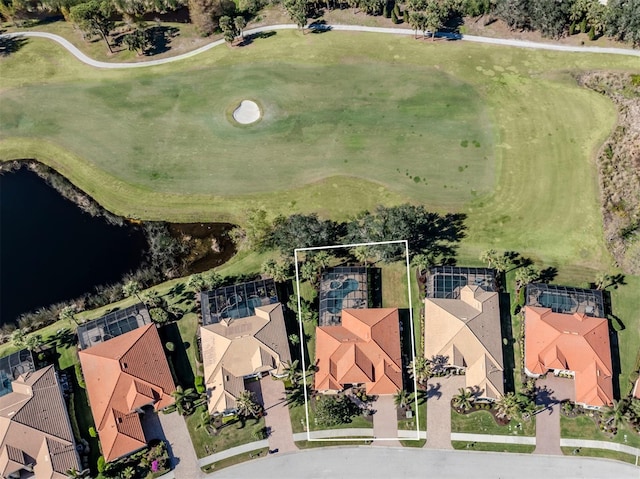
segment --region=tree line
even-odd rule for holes
[[[335,0],[201,0],[0,0],[0,18],[17,23],[42,12],[58,14],[77,25],[87,35],[101,37],[111,50],[109,39],[115,28],[115,19],[122,18],[128,29],[118,39],[129,48],[143,55],[154,42],[153,31],[142,19],[146,14],[161,14],[184,8],[188,9],[191,21],[200,35],[207,36],[219,31],[230,42],[241,36],[245,25],[265,6],[280,2],[291,18],[300,28],[304,28],[310,19],[321,17],[324,11],[351,8],[368,15],[389,17],[394,23],[407,23],[416,31],[434,37],[436,32],[446,26],[454,31],[465,17],[484,17],[486,25],[498,19],[504,21],[512,30],[535,30],[547,37],[557,38],[582,32],[595,39],[603,35],[640,46],[640,2],[627,0],[610,0],[606,6],[595,0]]]

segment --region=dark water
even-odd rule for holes
[[[72,202],[64,198],[33,172],[23,168],[15,172],[0,175],[0,324],[12,322],[21,314],[53,303],[75,298],[87,292],[92,292],[95,286],[119,281],[125,273],[137,269],[141,262],[147,246],[145,237],[140,229],[129,225],[122,227],[110,225],[101,218],[96,218],[84,213]]]

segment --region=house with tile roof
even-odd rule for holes
[[[322,393],[337,393],[350,386],[364,385],[367,394],[376,395],[394,394],[403,388],[401,351],[398,308],[371,308],[367,309],[342,309],[341,325],[316,326],[316,371],[313,388]]]
[[[244,378],[256,377],[268,372],[276,376],[283,374],[285,363],[291,363],[291,358],[284,320],[283,309],[280,303],[249,307],[245,310],[247,317],[219,317],[200,328],[200,333],[205,382],[209,414],[232,413],[236,407],[236,398],[245,389]]]
[[[0,398],[0,478],[35,478],[58,479],[66,478],[66,471],[70,469],[80,470],[81,467],[69,418],[58,378],[53,365],[39,370],[22,375],[12,382],[12,391]]]
[[[460,290],[456,298],[425,298],[424,357],[443,356],[448,358],[448,364],[465,371],[466,387],[477,388],[479,397],[496,400],[504,395],[504,368],[498,292],[486,291],[483,287],[475,285],[465,285]]]
[[[534,378],[549,371],[557,375],[565,375],[573,378],[575,386],[575,402],[588,408],[598,408],[612,404],[614,398],[612,377],[613,373],[609,331],[607,319],[590,316],[584,313],[576,312],[570,314],[554,312],[551,308],[532,306],[525,306],[525,373]]]
[[[80,351],[79,355],[91,409],[101,443],[103,455],[108,462],[130,454],[146,446],[148,441],[145,435],[140,416],[148,406],[158,411],[174,403],[172,394],[176,389],[155,323],[139,328]]]

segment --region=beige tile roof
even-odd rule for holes
[[[54,368],[50,366],[21,377],[12,383],[14,391],[0,398],[0,474],[4,476],[21,470],[21,477],[29,477],[61,479],[66,477],[65,472],[70,468],[81,469],[66,407]],[[32,466],[33,473],[27,470]]]
[[[260,372],[274,371],[279,374],[282,370],[282,363],[287,363],[291,360],[282,307],[279,303],[254,308],[256,316],[227,320],[201,327],[200,331],[204,370],[205,383],[207,390],[209,413],[221,412],[236,407],[235,399],[239,393],[245,389],[243,377]]]
[[[429,298],[425,299],[425,356],[429,358],[436,355],[448,356],[450,364],[466,369],[466,387],[479,387],[482,397],[499,398],[504,394],[503,373],[504,369],[498,293],[486,291],[479,286],[466,286],[461,290],[460,299]]]
[[[175,386],[155,324],[149,324],[79,352],[80,361],[87,386],[90,405],[101,443],[104,457],[108,461],[112,461],[146,446],[146,442],[137,408],[151,403],[157,411],[175,402],[171,394],[175,390]]]

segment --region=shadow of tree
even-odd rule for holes
[[[2,31],[0,31],[0,57],[5,57],[20,50],[27,42],[27,38],[20,36],[14,36],[2,35]]]
[[[555,279],[558,273],[558,269],[554,267],[548,267],[540,271],[538,282],[539,280],[539,282],[548,284],[549,283]]]
[[[442,386],[440,382],[435,384],[429,383],[426,390],[422,390],[422,394],[419,394],[419,404],[421,404],[428,399],[435,397],[439,400],[442,396],[441,388]],[[420,396],[424,398],[423,402]]]
[[[145,51],[145,55],[153,56],[163,53],[169,50],[172,39],[176,37],[179,33],[179,28],[158,25],[146,29],[152,45]]]

